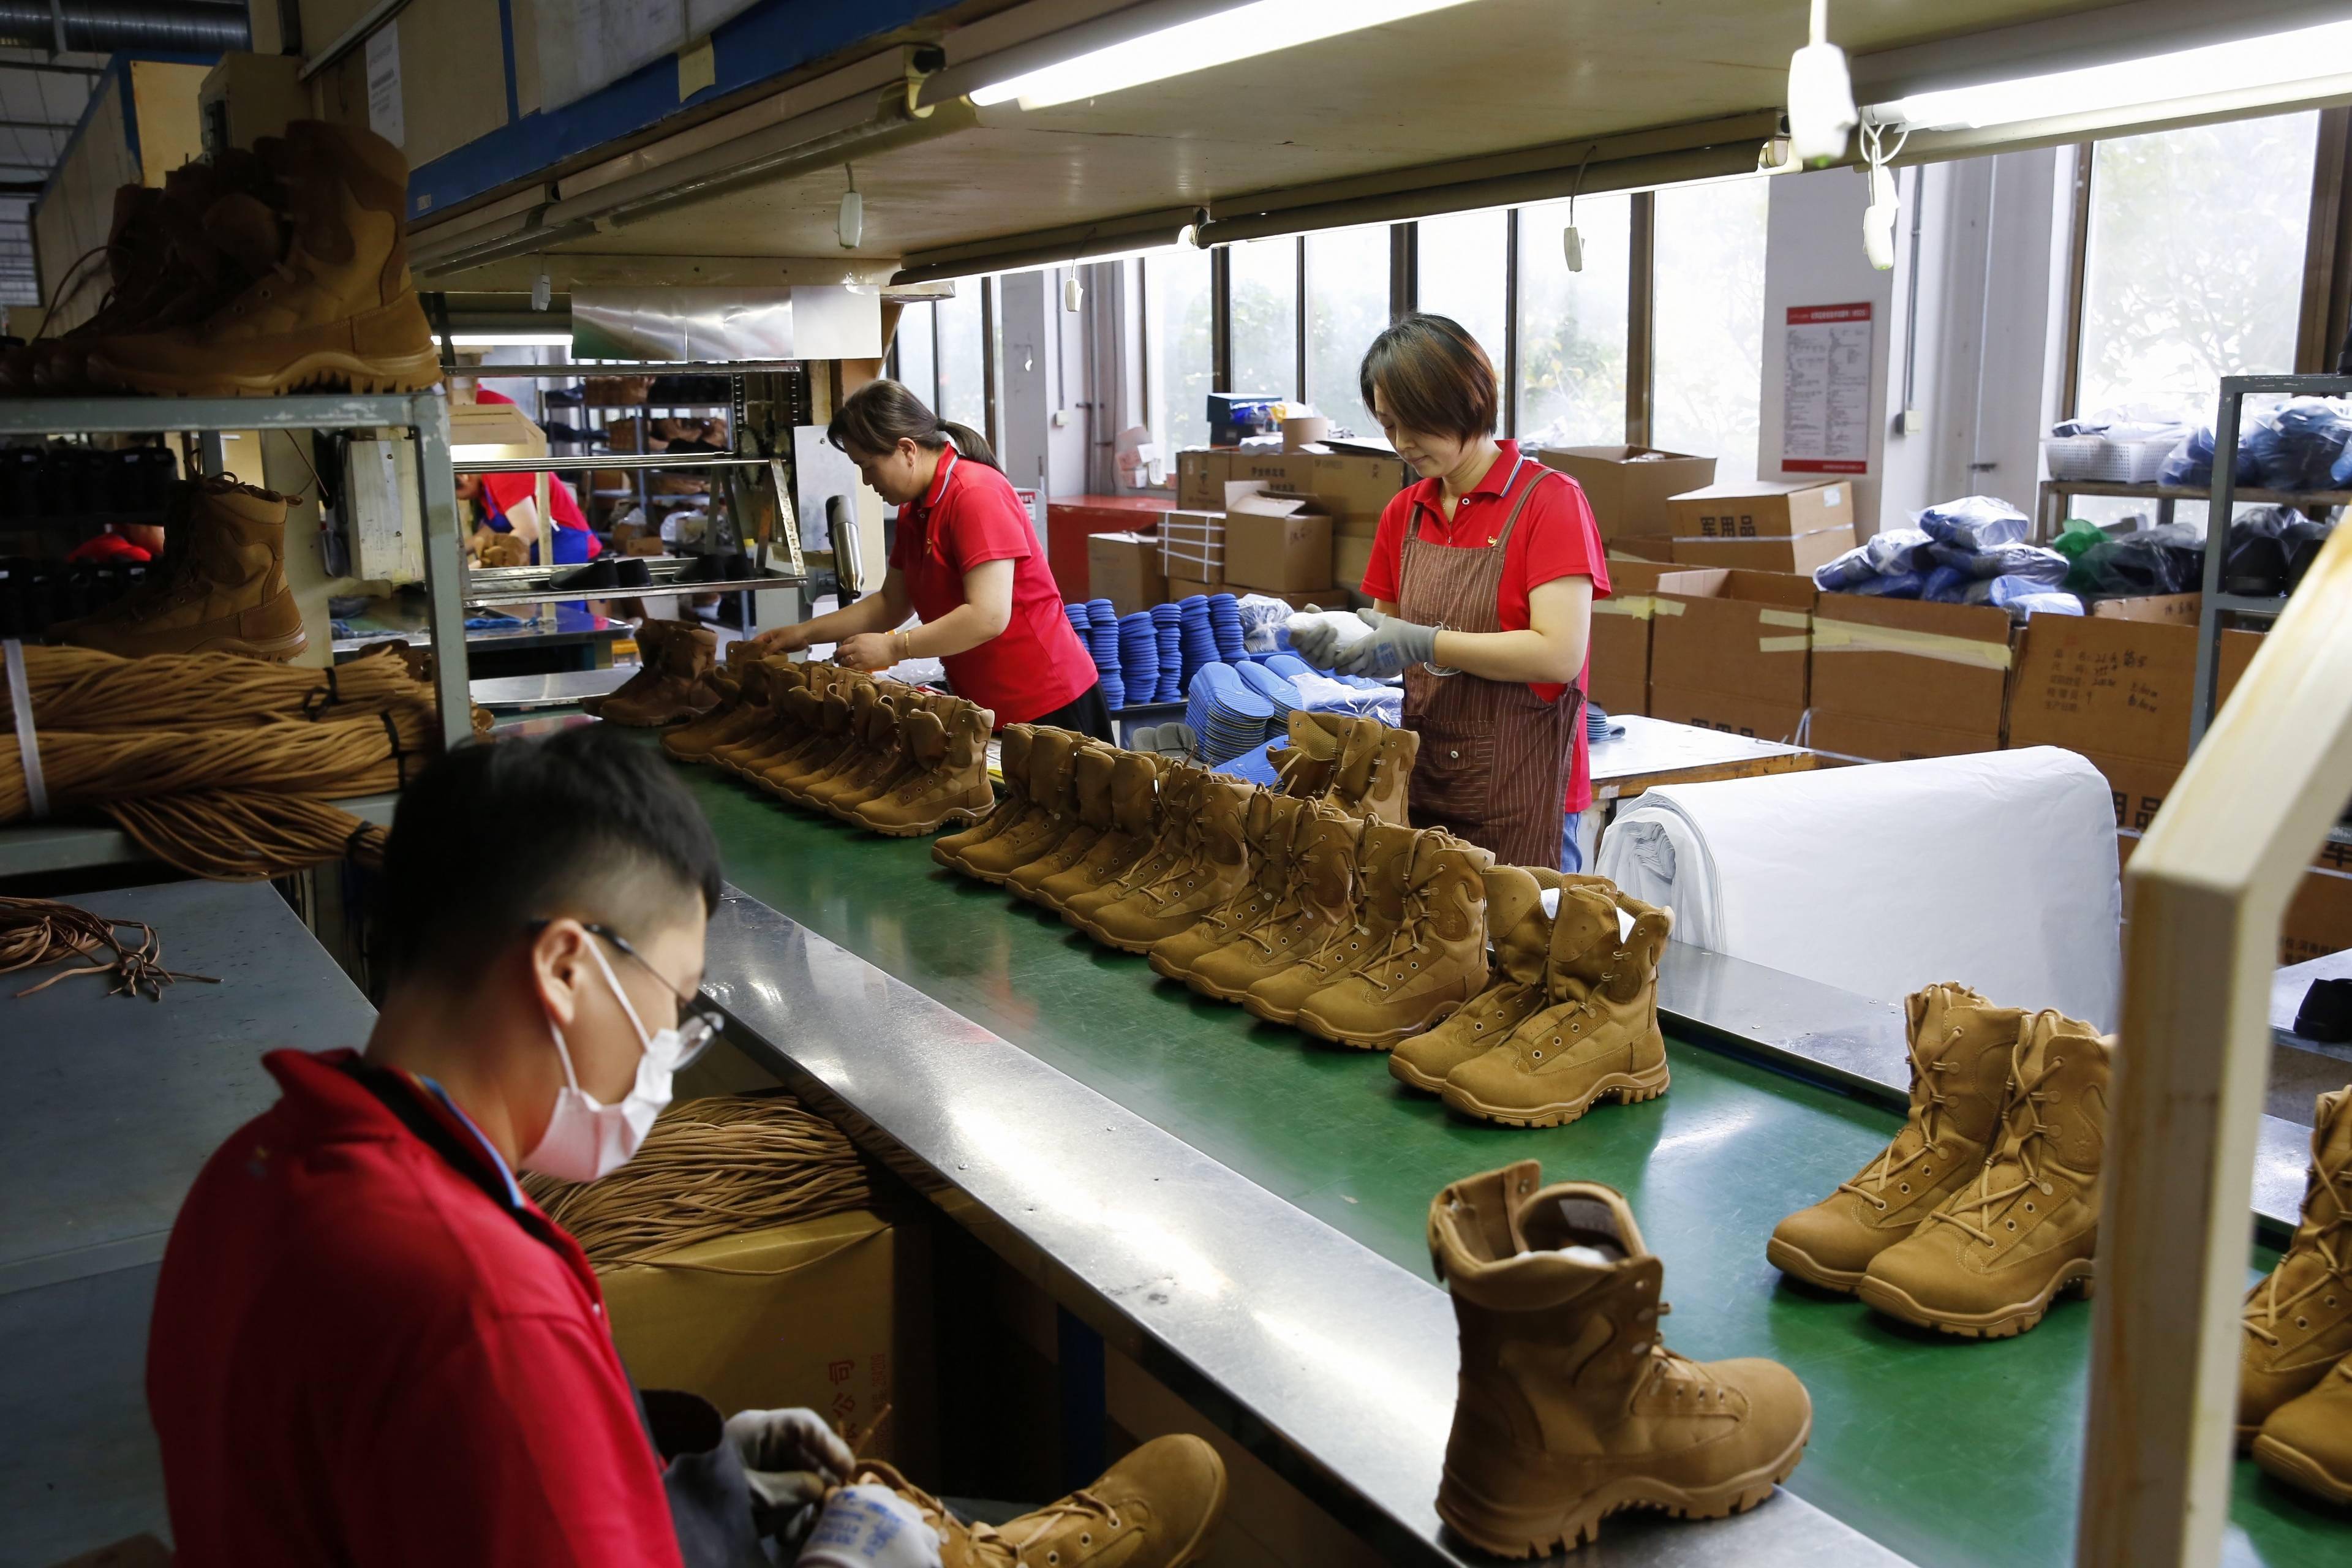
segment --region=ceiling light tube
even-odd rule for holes
[[[1172,26],[977,89],[970,94],[972,103],[984,107],[1014,101],[1027,110],[1110,94],[1129,88],[1321,40],[1467,3],[1464,0],[1255,0],[1250,3]]]
[[[2047,118],[2146,106],[2259,88],[2275,88],[2282,101],[2294,97],[2294,84],[2352,72],[2352,22],[2329,24],[2108,64],[1953,89],[1916,93],[1874,108],[1871,118],[1927,130],[1976,129]]]

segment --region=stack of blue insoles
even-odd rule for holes
[[[1203,666],[1216,662],[1221,658],[1212,626],[1209,598],[1195,595],[1180,602],[1180,684],[1188,700],[1196,674]]]
[[[1202,665],[1189,686],[1186,722],[1196,732],[1202,760],[1213,765],[1254,750],[1265,743],[1275,715],[1274,704],[1246,683],[1239,668],[1229,663],[1213,662]]]
[[[1152,607],[1149,613],[1157,635],[1160,679],[1153,700],[1162,702],[1177,701],[1183,699],[1181,637],[1181,611],[1176,604],[1163,604]]]
[[[1230,593],[1221,593],[1206,597],[1209,620],[1219,658],[1228,661],[1238,661],[1246,657],[1244,641],[1237,597]]]
[[[1157,700],[1156,693],[1160,682],[1160,644],[1157,629],[1149,613],[1139,612],[1120,617],[1116,627],[1122,681],[1130,705]]]
[[[1089,625],[1083,635],[1099,675],[1104,699],[1113,711],[1127,705],[1115,605],[1108,598],[1094,598],[1084,605]]]

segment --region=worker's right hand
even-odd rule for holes
[[[795,624],[776,627],[759,634],[749,642],[754,655],[782,655],[803,651],[812,645],[803,625]]]
[[[1334,666],[1340,646],[1339,631],[1330,621],[1318,612],[1292,617],[1287,627],[1292,648],[1310,665],[1320,670],[1328,670]]]
[[[883,1485],[868,1483],[833,1490],[796,1561],[814,1568],[941,1568],[939,1537],[913,1505]]]

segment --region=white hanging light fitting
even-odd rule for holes
[[[853,248],[860,244],[863,229],[863,215],[862,197],[856,187],[853,170],[845,163],[845,173],[848,179],[848,186],[841,200],[837,223],[838,244],[844,248]]]
[[[1793,152],[1798,163],[1813,167],[1824,166],[1845,156],[1849,136],[1858,120],[1844,50],[1826,40],[1826,0],[1811,0],[1810,42],[1793,54],[1789,75],[1787,113]]]

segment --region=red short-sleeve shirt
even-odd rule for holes
[[[964,459],[950,447],[943,453],[931,486],[922,500],[901,508],[890,565],[901,573],[915,611],[926,623],[938,619],[965,603],[963,578],[974,566],[1006,558],[1015,563],[1011,616],[1006,629],[992,640],[942,660],[955,692],[994,711],[997,726],[1034,720],[1075,701],[1098,680],[1097,670],[1068,622],[1059,592],[1025,510],[1003,473],[982,463]]]
[[[1540,479],[1507,543],[1498,601],[1499,626],[1507,632],[1529,627],[1532,588],[1565,576],[1591,577],[1596,601],[1611,594],[1603,547],[1588,500],[1575,480],[1563,474]],[[1443,515],[1441,481],[1426,479],[1405,488],[1383,509],[1361,592],[1377,600],[1399,604],[1409,619],[1413,607],[1399,601],[1402,543],[1409,521],[1418,527],[1420,540],[1448,547],[1486,548],[1500,531],[1510,512],[1507,497],[1531,458],[1523,458],[1516,441],[1498,441],[1500,455],[1485,477],[1461,498],[1450,524]],[[1590,760],[1583,731],[1577,730],[1567,810],[1582,810],[1591,804]],[[1529,683],[1531,691],[1545,700],[1557,700],[1566,687],[1554,683]],[[1589,660],[1579,684],[1589,684]]]

